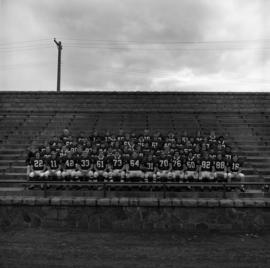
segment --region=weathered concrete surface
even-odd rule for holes
[[[201,232],[200,234],[167,232],[168,233],[132,232],[126,233],[112,232],[91,232],[85,231],[42,229],[43,228],[25,229],[10,230],[0,231],[0,267],[7,268],[85,268],[93,267],[98,268],[106,267],[115,268],[161,268],[165,267],[176,268],[182,267],[189,268],[229,268],[233,267],[242,268],[265,268],[270,266],[270,253],[269,248],[270,238],[270,234],[262,233],[240,233],[226,234]]]
[[[174,198],[170,199],[141,198],[86,198],[82,197],[64,198],[57,197],[47,198],[28,197],[14,200],[10,197],[0,197],[0,228],[13,227],[41,227],[48,228],[53,227],[82,229],[86,229],[92,231],[163,231],[161,232],[174,231],[180,232],[193,231],[204,232],[216,230],[217,231],[266,231],[270,230],[270,200],[242,199],[235,200],[231,199],[178,199]]]

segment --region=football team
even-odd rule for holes
[[[32,148],[29,152],[26,160],[27,166],[27,173],[30,180],[62,180],[104,182],[195,182],[203,181],[208,182],[220,181],[220,182],[243,181],[244,177],[242,170],[243,163],[226,142],[223,136],[217,136],[213,130],[209,136],[202,136],[199,130],[195,136],[189,136],[185,130],[180,137],[171,132],[164,136],[158,132],[151,134],[148,129],[145,129],[142,134],[125,133],[121,128],[116,136],[108,131],[102,135],[95,131],[90,137],[82,132],[77,137],[73,137],[70,133],[68,129],[64,129],[62,136],[55,136],[36,149]]]

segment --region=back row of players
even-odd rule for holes
[[[231,149],[226,143],[223,136],[217,137],[212,130],[209,136],[203,137],[199,131],[195,137],[188,136],[184,130],[182,137],[176,137],[175,133],[170,133],[166,136],[162,136],[159,132],[151,135],[147,129],[140,135],[125,133],[120,129],[118,135],[112,135],[108,132],[104,135],[99,135],[96,131],[92,136],[88,137],[83,133],[75,138],[71,136],[68,129],[64,129],[63,133],[60,137],[55,136],[50,140],[36,150],[30,150],[26,161],[28,166],[27,172],[30,179],[33,180],[43,178],[47,179],[76,180],[103,181],[109,181],[154,182],[158,181],[163,182],[171,181],[175,182],[188,181],[227,181],[236,180],[241,181],[245,178],[241,170],[243,164],[235,153],[234,155]]]

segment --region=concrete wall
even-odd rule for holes
[[[92,231],[160,231],[164,232],[173,231],[179,232],[194,231],[204,232],[211,231],[242,232],[261,231],[270,231],[270,202],[267,200],[234,200],[225,199],[221,200],[209,199],[153,199],[104,198],[100,199],[86,198],[61,198],[57,197],[49,198],[23,197],[0,197],[0,225],[1,229],[18,227],[35,228],[62,228],[85,229]]]

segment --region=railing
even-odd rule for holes
[[[247,190],[252,186],[259,186],[262,192],[269,192],[269,184],[264,182],[200,182],[188,182],[182,183],[168,182],[164,183],[160,182],[149,182],[145,183],[141,182],[101,182],[79,181],[39,181],[17,180],[0,180],[0,187],[4,184],[20,185],[25,187],[26,191],[29,186],[33,185],[38,186],[41,190],[41,186],[45,197],[48,195],[48,191],[50,187],[55,186],[70,187],[75,186],[80,187],[91,187],[93,190],[98,191],[103,193],[103,197],[107,196],[108,192],[116,190],[119,191],[123,191],[127,190],[127,188],[139,191],[145,190],[150,192],[155,191],[162,192],[164,198],[166,198],[168,192],[183,190],[197,190],[201,191],[205,189],[210,189],[213,191],[222,191],[223,195],[223,198],[226,198],[226,193],[233,189],[243,189]]]

